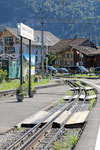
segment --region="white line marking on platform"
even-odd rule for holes
[[[99,129],[96,141],[95,150],[100,150],[100,127],[99,125]]]

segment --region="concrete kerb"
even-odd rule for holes
[[[62,85],[60,82],[59,83],[55,83],[43,85],[35,86],[33,87],[37,90],[39,89],[46,88],[53,87]]]
[[[61,78],[65,79],[69,78],[67,79],[71,78],[82,79],[100,79],[100,77],[77,77],[79,76],[76,77],[72,76],[74,77],[69,76],[65,77],[67,76],[63,77],[56,77],[56,79],[60,79]]]

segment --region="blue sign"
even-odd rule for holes
[[[28,69],[29,71],[29,54],[24,54],[24,60],[23,67],[24,73],[26,76]],[[31,75],[34,75],[35,73],[35,55],[32,54],[31,57]]]

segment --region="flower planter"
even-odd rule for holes
[[[28,94],[31,99],[33,97],[35,93],[33,89],[31,92],[30,90],[30,96],[28,91]]]
[[[18,102],[22,102],[24,98],[24,96],[19,94],[17,95],[16,95]]]

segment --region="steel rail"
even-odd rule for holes
[[[40,134],[44,134],[42,133],[46,131],[44,130],[46,130],[51,126],[55,119],[61,115],[65,110],[69,110],[76,102],[79,98],[81,93],[81,92],[80,92],[78,97],[73,101],[72,101],[68,104],[65,105],[61,112],[60,112],[53,118],[51,119],[53,120],[51,120],[47,123],[34,135],[33,136],[20,150],[24,150],[22,149],[27,150],[30,146],[31,148],[32,143],[33,143],[42,135]],[[75,83],[74,86],[76,87]],[[81,91],[81,89],[79,90]]]
[[[11,150],[15,149],[18,145],[22,145],[19,143],[23,143],[23,140],[28,137],[28,135],[41,125],[41,123],[51,116],[51,115],[57,111],[58,110],[56,110],[52,112],[47,115],[42,119],[39,120],[41,121],[38,121],[37,125],[32,128],[21,137],[11,145],[5,150]],[[76,93],[76,91],[74,88],[73,96],[73,98]],[[71,102],[72,98],[71,98],[67,101],[70,102]],[[70,86],[72,86],[71,83]],[[64,105],[64,107],[65,107],[65,106]]]
[[[10,90],[0,91],[0,97],[11,94],[15,94],[16,93],[16,89],[12,89],[14,90]]]
[[[0,97],[11,94],[15,95],[14,94],[16,93],[16,89],[12,89],[10,90],[0,91]],[[28,91],[26,90],[28,89],[24,88],[25,91]]]
[[[69,105],[67,104],[65,105],[61,112],[56,115],[58,116],[56,116],[50,121],[43,126],[31,139],[32,140],[29,140],[25,145],[25,146],[21,147],[23,148],[19,150],[24,150],[22,149],[26,150],[32,143],[36,141],[39,136],[48,128],[51,126],[55,119],[59,117],[64,111],[69,109],[75,102],[76,101],[71,101],[73,102],[69,103]],[[66,107],[66,105],[67,105],[67,106]]]
[[[32,131],[33,133],[33,129],[34,130],[38,127],[39,127],[41,123],[50,116],[50,115],[51,114],[47,115],[45,119],[43,118],[41,121],[41,122],[40,122],[34,127],[25,134],[13,144],[6,150],[16,149],[15,148],[15,147],[19,142],[24,141],[22,140],[26,137],[24,136],[28,136],[28,133],[29,135]],[[76,91],[74,87],[73,97],[76,93]],[[71,87],[72,85],[72,83],[68,81],[70,85]],[[74,82],[74,86],[77,87],[77,84],[76,86]],[[70,102],[72,98],[70,98],[69,100]],[[54,113],[54,112],[53,111],[53,113]]]
[[[54,136],[47,144],[43,149],[43,150],[47,150],[47,149],[50,145],[51,143],[52,145],[53,141],[57,139],[57,137],[61,132],[68,121],[73,115],[76,111],[77,112],[81,105],[85,102],[87,94],[87,92],[85,92],[85,96],[84,100],[80,105],[75,108],[74,109],[71,114],[66,120],[62,126],[60,128]],[[78,86],[80,89],[81,92],[81,86],[79,84]],[[84,87],[82,88],[86,91]],[[76,82],[75,85],[77,85]],[[70,81],[70,83],[71,83],[71,82]]]

